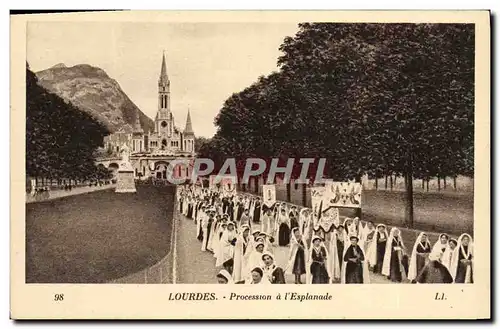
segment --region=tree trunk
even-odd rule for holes
[[[426,181],[426,187],[428,193],[429,191],[429,183],[430,179],[428,178]]]
[[[389,176],[385,175],[385,190],[389,189],[388,188],[388,177]]]
[[[441,189],[441,180],[440,176],[437,176],[438,180],[438,191],[442,190]]]
[[[394,175],[394,184],[393,182],[394,188],[398,189],[397,188],[397,177],[398,176]]]
[[[456,177],[457,176],[453,177],[453,180],[454,190],[458,189],[457,188],[457,178]]]
[[[379,178],[375,177],[375,190],[378,190],[378,179]]]
[[[362,219],[362,210],[360,206],[359,208],[355,208],[355,216],[359,218],[361,221]],[[359,175],[355,177],[355,182],[357,183],[361,183],[361,175]]]
[[[423,191],[425,189],[424,182],[425,184],[425,180],[423,178],[422,180],[422,184],[420,185],[423,187],[421,187]]]
[[[304,207],[307,207],[307,186],[304,182],[302,185],[302,197],[303,203],[302,203]]]
[[[405,190],[406,188],[405,207],[405,225],[409,228],[413,228],[414,224],[413,193],[413,179],[412,164],[411,155],[410,153],[405,175],[406,179],[406,183]]]
[[[444,190],[446,190],[447,184],[446,177],[447,176],[443,177],[443,186]]]
[[[291,202],[291,183],[289,180],[286,184],[286,198],[287,202]]]
[[[392,192],[393,188],[393,177],[391,173],[390,178],[390,189]]]

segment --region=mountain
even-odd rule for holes
[[[144,131],[154,130],[154,122],[142,112],[128,97],[122,90],[117,81],[109,77],[104,70],[86,64],[76,65],[72,67],[68,67],[63,64],[58,64],[50,68],[36,73],[40,85],[59,96],[65,100],[70,102],[81,110],[90,114],[107,127],[111,132],[115,132],[121,129],[125,131],[131,131],[136,119],[136,113],[139,113],[139,117],[141,125]]]

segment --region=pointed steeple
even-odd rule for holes
[[[186,121],[186,125],[184,130],[184,134],[187,135],[194,135],[194,132],[192,126],[191,118],[190,114],[190,110],[188,108],[188,112]]]
[[[159,79],[160,84],[161,83],[166,83],[170,80],[168,78],[166,65],[165,52],[163,52],[162,60],[161,71]]]
[[[136,133],[142,133],[144,132],[141,126],[140,122],[139,115],[138,111],[136,111],[136,115],[135,120],[133,127],[133,132]]]

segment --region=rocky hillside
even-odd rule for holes
[[[130,132],[135,121],[135,116],[138,111],[142,128],[146,131],[152,130],[154,125],[153,121],[143,113],[137,107],[122,90],[117,82],[106,74],[106,72],[99,68],[84,64],[71,67],[67,67],[63,64],[58,64],[50,68],[36,73],[40,84],[48,90],[58,95],[65,100],[69,101],[82,110],[89,113],[98,120],[107,126],[110,131],[114,132],[123,129]]]

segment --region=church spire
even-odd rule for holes
[[[184,130],[184,134],[186,135],[189,134],[194,135],[194,132],[192,126],[191,118],[190,114],[190,110],[188,108],[188,112],[186,121],[186,125]]]
[[[163,52],[161,70],[160,77],[159,79],[160,83],[164,83],[168,82],[169,79],[168,78],[166,65],[165,52]]]
[[[133,132],[136,133],[143,133],[143,130],[141,126],[139,117],[139,113],[140,112],[136,111],[136,115],[134,124],[133,128]]]

